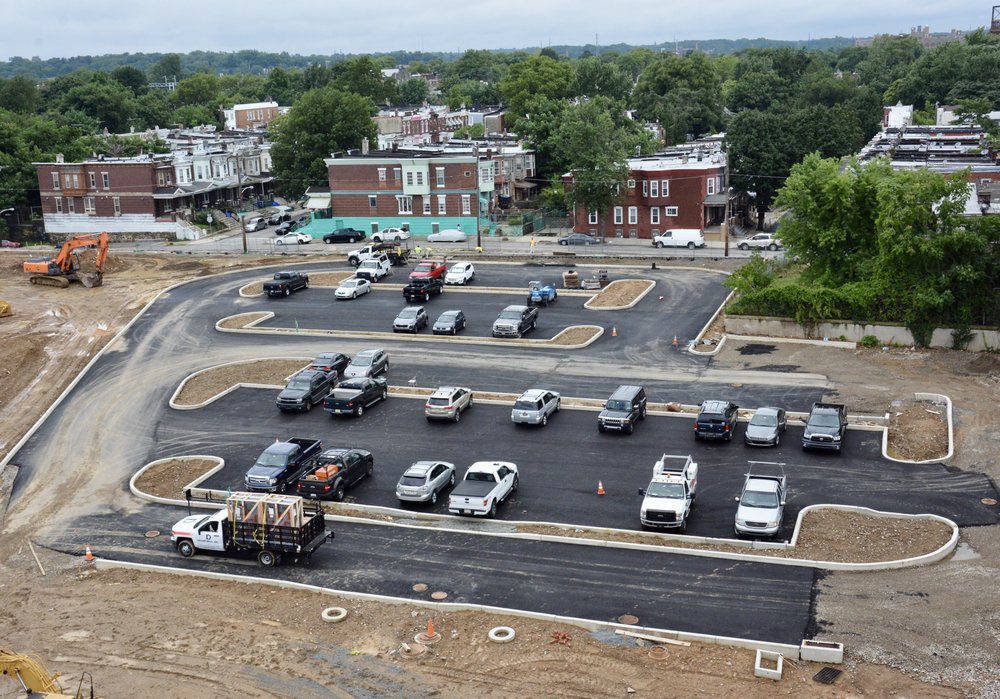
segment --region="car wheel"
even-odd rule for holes
[[[686,245],[689,250],[693,250],[695,247],[695,246],[694,242],[690,242]]]
[[[560,240],[562,241],[558,241],[558,244],[566,246],[567,244],[568,246],[568,241],[564,241]]]
[[[307,278],[304,283],[304,288],[308,289],[309,287],[309,282]]]
[[[547,415],[543,415],[540,423],[543,427],[547,425]]]
[[[334,501],[339,502],[343,502],[345,495],[345,487],[342,481],[341,483],[337,485],[331,496]]]
[[[189,558],[195,555],[196,550],[191,541],[187,540],[182,540],[177,545],[177,551],[182,557]]]
[[[455,473],[453,471],[450,476],[449,483],[450,486],[454,486],[456,481]]]
[[[600,433],[602,433],[606,432],[606,428],[601,424],[599,422],[598,427],[598,429]]]
[[[360,260],[356,258],[351,258],[347,261],[351,266],[358,267],[360,263]]]
[[[458,328],[457,327],[453,327],[451,331],[452,336],[457,335]]]
[[[491,502],[490,507],[488,514],[489,518],[495,518],[497,510],[497,504],[495,500]]]
[[[357,292],[353,292],[352,295],[352,299],[356,299],[357,297]]]
[[[291,293],[289,288],[286,287],[283,292],[285,297],[288,297],[290,294]]]
[[[682,521],[679,530],[681,534],[686,533],[687,525],[687,518],[685,517]]]
[[[426,292],[425,291],[424,300],[425,302],[429,302],[430,296],[430,294]]]
[[[745,250],[743,251],[749,250],[749,245],[745,243],[742,243],[737,246],[740,250]]]
[[[644,420],[646,417],[647,412],[646,406],[643,406],[640,411],[639,418],[640,420]]]
[[[311,399],[307,399],[305,406],[305,408],[306,412],[312,411],[311,410],[313,406],[313,403]]]
[[[436,490],[431,492],[430,502],[431,506],[436,505],[438,497],[437,491]]]
[[[768,246],[768,250],[772,251],[776,251],[778,249],[776,245],[772,243]]]
[[[364,411],[364,407],[362,405],[358,405],[354,412],[355,417],[360,417],[362,416]]]
[[[780,442],[780,435],[776,434],[774,444],[775,447],[779,446]]]
[[[381,400],[383,400],[383,401],[387,399],[388,395],[387,389],[383,389],[382,395],[381,396]]]
[[[512,485],[511,491],[512,493],[517,491],[519,484],[519,480],[517,475],[515,475],[513,480]]]
[[[664,245],[662,241],[657,241],[655,244],[655,246],[659,249],[663,249]]]
[[[455,416],[453,420],[456,424],[460,421],[461,417],[461,410],[459,409],[460,410],[456,410]]]
[[[367,464],[365,475],[367,477],[372,477],[374,472],[374,465],[373,461]]]
[[[265,567],[274,567],[277,563],[277,556],[272,552],[263,550],[258,553],[258,560],[261,565]]]
[[[623,430],[622,430],[624,434],[632,434],[634,429],[634,426],[630,424],[623,428]]]
[[[530,328],[532,330],[534,330],[536,327],[536,321],[532,321]]]
[[[348,242],[353,244],[354,243],[356,239],[353,237],[349,237],[348,240]]]
[[[382,371],[384,372],[382,373],[387,373],[389,370],[389,364],[390,363],[386,362]]]
[[[285,493],[287,490],[287,483],[286,481],[282,481],[278,486],[277,491],[280,493]]]

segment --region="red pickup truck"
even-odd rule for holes
[[[409,279],[426,278],[430,278],[443,279],[447,271],[447,267],[446,260],[423,260],[417,264],[413,271],[409,274]]]

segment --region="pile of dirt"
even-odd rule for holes
[[[595,336],[601,333],[601,329],[594,327],[579,327],[571,327],[561,332],[549,341],[550,344],[572,346],[582,344],[588,341]]]
[[[137,490],[162,498],[180,499],[184,497],[184,488],[212,468],[218,465],[217,461],[207,459],[191,458],[180,458],[161,462],[146,470],[136,481]]]
[[[890,409],[887,446],[887,452],[892,458],[919,461],[944,458],[948,451],[948,415],[944,405],[913,399],[895,402]]]
[[[613,308],[625,306],[634,301],[656,282],[649,280],[615,280],[599,292],[591,299],[586,304],[588,308]]]
[[[271,314],[268,312],[249,312],[228,317],[219,321],[217,325],[221,328],[234,329],[239,329]]]
[[[233,386],[240,383],[272,385],[284,385],[291,376],[309,365],[310,359],[283,359],[258,360],[216,367],[193,376],[184,383],[183,387],[175,399],[176,404],[184,406],[193,406],[204,402]]]

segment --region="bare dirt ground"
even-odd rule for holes
[[[893,458],[918,461],[943,458],[947,455],[948,433],[947,411],[944,406],[911,398],[898,400],[898,405],[890,406],[890,416],[888,432],[887,453]]]
[[[49,667],[75,679],[84,671],[93,673],[98,694],[110,696],[384,697],[535,696],[577,697],[622,696],[832,697],[837,696],[990,696],[999,691],[997,651],[1000,623],[995,597],[1000,547],[994,528],[963,531],[967,551],[955,560],[921,569],[826,576],[816,605],[823,639],[844,641],[849,655],[844,673],[831,688],[810,679],[820,666],[787,664],[780,684],[754,678],[752,652],[716,647],[669,647],[666,661],[649,658],[648,647],[619,647],[615,639],[555,625],[470,612],[434,618],[445,639],[420,659],[402,660],[396,650],[426,626],[426,611],[401,606],[341,601],[352,613],[342,624],[322,624],[318,613],[332,601],[312,594],[223,583],[117,571],[91,574],[82,559],[35,547],[46,575],[41,573],[24,540],[0,538],[0,618],[4,645],[41,656]],[[0,372],[0,453],[6,453],[98,349],[160,289],[179,280],[225,269],[273,263],[273,259],[209,258],[139,255],[111,259],[111,270],[100,289],[32,287],[20,273],[21,254],[0,254],[0,298],[12,303],[16,316],[0,320],[0,366],[17,371]],[[938,352],[844,352],[806,346],[782,346],[767,354],[745,354],[729,342],[712,364],[727,367],[765,368],[779,364],[828,374],[853,412],[885,413],[891,398],[908,396],[915,390],[949,393],[955,400],[958,448],[955,465],[996,474],[1000,416],[991,408],[1000,387],[1000,362],[996,356]],[[486,630],[498,624],[514,626],[519,637],[503,647],[486,641]],[[571,635],[570,644],[552,643],[556,629]],[[0,683],[0,698],[14,691]]]
[[[614,308],[624,306],[632,302],[655,283],[648,280],[632,280],[624,279],[613,281],[593,297],[586,305],[590,308]]]
[[[199,405],[231,387],[240,383],[271,385],[284,385],[290,377],[309,365],[311,359],[269,359],[271,360],[245,362],[217,367],[192,376],[185,382],[174,400],[176,404],[184,406]]]

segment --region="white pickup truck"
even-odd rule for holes
[[[518,489],[518,469],[515,464],[508,462],[483,462],[474,462],[466,472],[463,480],[454,487],[450,494],[448,509],[450,514],[459,514],[495,517],[498,504],[506,499]]]
[[[690,455],[663,455],[654,465],[652,479],[647,487],[639,490],[639,494],[644,496],[640,510],[640,521],[643,528],[677,529],[681,532],[686,531],[687,522],[696,496],[698,465],[692,460]]]
[[[366,279],[373,283],[391,274],[391,270],[392,264],[387,255],[383,253],[369,258],[362,261],[356,269],[355,276],[359,278]]]

